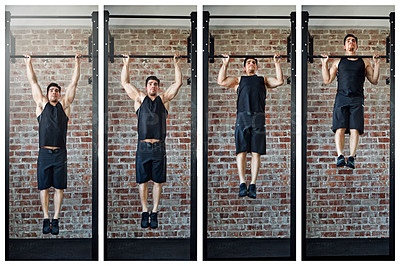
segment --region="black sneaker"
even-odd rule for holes
[[[250,184],[249,188],[248,195],[250,198],[256,198],[256,185],[254,184]]]
[[[355,169],[355,165],[354,162],[355,158],[351,156],[350,156],[347,161],[346,166],[350,168]]]
[[[153,213],[153,211],[150,215],[150,228],[155,229],[158,227],[158,222],[157,215],[158,213],[157,212]]]
[[[243,197],[248,195],[247,187],[246,183],[241,183],[239,189],[239,197]]]
[[[59,223],[58,219],[52,219],[51,226],[51,234],[56,235],[60,234],[59,233]]]
[[[338,167],[342,167],[346,165],[346,163],[345,159],[343,155],[341,155],[337,158],[337,162],[336,166]]]
[[[141,227],[144,228],[148,228],[149,226],[149,213],[147,212],[143,212],[142,214]]]
[[[44,219],[43,224],[43,234],[49,234],[51,230],[50,227],[50,220],[48,219]]]

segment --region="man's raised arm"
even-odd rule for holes
[[[328,64],[329,56],[326,54],[325,54],[320,55],[324,57],[325,58],[321,58],[322,68],[322,74],[323,80],[325,84],[330,84],[335,79],[337,71],[337,61],[335,61],[332,65],[330,69],[329,70]]]
[[[226,74],[229,64],[229,55],[225,54],[223,54],[224,58],[223,59],[223,63],[219,72],[217,81],[218,85],[229,88],[235,88],[238,84],[238,79],[234,77],[227,77]]]
[[[373,69],[371,63],[366,60],[363,62],[366,62],[366,76],[369,81],[374,85],[377,85],[378,83],[380,68],[380,66],[379,55],[375,54],[373,57],[374,64],[374,68]]]
[[[179,55],[175,53],[174,60],[175,78],[175,82],[163,93],[164,97],[163,102],[167,102],[172,100],[177,94],[183,83],[182,80],[182,73],[179,64]]]
[[[279,54],[275,54],[273,59],[275,64],[276,76],[275,78],[271,78],[271,77],[266,79],[266,84],[268,88],[275,88],[284,84],[284,80],[282,70],[280,63],[280,56]]]
[[[75,55],[75,65],[74,70],[71,81],[66,90],[65,98],[64,103],[64,108],[66,108],[70,105],[71,105],[74,100],[76,94],[76,90],[77,86],[80,76],[80,58],[82,55],[78,53],[78,54]]]
[[[130,58],[128,54],[123,54],[123,61],[124,65],[121,74],[121,84],[127,93],[130,98],[135,101],[139,101],[140,92],[135,86],[130,83],[129,79],[129,64]]]
[[[26,65],[27,75],[28,80],[32,89],[32,92],[33,98],[37,105],[41,105],[43,106],[45,102],[47,102],[46,98],[42,93],[41,89],[37,81],[37,79],[32,65],[31,60],[32,59],[30,55],[26,54],[24,60]]]

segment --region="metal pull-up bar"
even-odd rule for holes
[[[248,57],[261,58],[274,58],[274,55],[229,55],[230,58],[244,58]],[[227,58],[226,56],[220,55],[211,55],[208,57],[213,58]],[[288,58],[291,56],[285,55],[280,55],[276,57],[279,58]]]
[[[310,16],[307,18],[312,19],[350,19],[362,19],[379,20],[389,20],[390,18],[390,16],[328,16],[320,15],[316,15],[314,16]]]
[[[129,55],[130,58],[173,58],[176,56],[172,55]],[[113,55],[114,58],[123,58],[126,56],[122,55]],[[185,55],[181,55],[183,56],[179,56],[176,58],[189,58],[189,56]]]
[[[370,55],[328,55],[329,58],[374,58],[374,56]],[[310,57],[315,58],[326,58],[325,56],[319,55],[310,55]],[[375,58],[389,58],[388,56],[380,55]]]
[[[238,16],[220,15],[210,15],[209,18],[216,19],[291,19],[291,16],[245,16],[247,15],[239,16]]]
[[[17,15],[13,15],[15,16],[10,16],[11,19],[90,19],[93,17],[91,16],[33,16]]]
[[[75,55],[30,55],[31,58],[74,58],[77,56]],[[22,55],[10,55],[10,58],[27,58],[26,56]],[[77,58],[89,58],[92,56],[86,55],[82,55]]]
[[[109,18],[125,18],[123,19],[130,18],[149,19],[191,19],[191,16],[181,16],[175,15],[177,16],[169,15],[109,15]]]

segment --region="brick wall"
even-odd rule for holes
[[[38,124],[35,113],[36,107],[28,80],[26,76],[26,69],[23,59],[16,59],[16,63],[11,63],[10,70],[10,149],[9,180],[10,188],[9,192],[10,200],[9,208],[10,214],[10,238],[49,238],[55,236],[47,235],[42,235],[42,209],[40,203],[36,173],[38,150]],[[87,81],[91,73],[91,65],[87,59],[83,59],[81,65],[81,75],[76,94],[72,107],[67,136],[68,164],[68,187],[64,193],[64,199],[60,216],[60,231],[59,238],[91,238],[92,206],[92,169],[92,88]],[[75,54],[77,51],[87,55],[88,38],[92,29],[84,28],[39,28],[25,29],[14,27],[12,33],[16,39],[16,54]],[[33,58],[32,63],[43,93],[45,94],[47,85],[51,82],[57,82],[62,88],[62,96],[71,79],[74,65],[74,59],[39,59]],[[53,189],[51,189],[51,195],[49,215],[53,216]]]
[[[127,95],[120,83],[121,71],[123,66],[122,59],[116,59],[115,63],[109,63],[108,104],[108,146],[108,238],[145,238],[150,237],[173,238],[185,238],[190,236],[190,125],[191,119],[190,100],[191,88],[186,82],[191,73],[189,64],[182,58],[180,64],[182,71],[184,83],[176,97],[171,101],[167,123],[166,151],[167,155],[167,181],[164,185],[162,196],[159,207],[159,228],[155,230],[140,228],[140,221],[142,213],[138,187],[135,177],[135,163],[137,140],[137,118],[134,108],[134,102]],[[134,54],[173,55],[177,50],[181,55],[186,55],[186,40],[190,33],[190,28],[138,28],[114,27],[109,30],[115,39],[115,54],[129,53]],[[161,88],[165,90],[174,82],[174,68],[172,59],[134,59],[130,64],[130,82],[145,93],[145,79],[150,75],[156,75],[160,80]],[[152,196],[151,191],[153,182],[149,182],[149,211],[152,207]]]
[[[215,63],[209,64],[209,103],[208,182],[208,237],[219,238],[239,237],[280,238],[288,238],[290,233],[290,114],[291,110],[290,97],[290,85],[285,84],[277,88],[268,90],[266,101],[266,122],[267,140],[266,155],[261,156],[261,165],[257,185],[257,199],[238,198],[239,177],[237,172],[234,133],[234,126],[236,118],[236,102],[237,96],[233,89],[223,88],[217,84],[217,76],[222,63],[222,59],[216,59]],[[238,28],[214,27],[210,31],[215,38],[215,54],[227,53],[232,54],[272,54],[276,51],[282,54],[286,54],[286,40],[291,30],[287,28]],[[275,77],[275,68],[272,59],[259,59],[258,75]],[[243,75],[243,59],[231,59],[227,76],[238,76]],[[290,64],[283,60],[281,64],[285,80],[290,74]],[[250,183],[250,156],[248,155],[246,178]]]
[[[389,85],[385,85],[385,78],[390,76],[389,71],[389,66],[382,58],[381,63],[380,79],[378,85],[372,85],[367,79],[364,85],[365,93],[365,133],[361,136],[356,161],[356,170],[351,170],[347,168],[336,168],[336,159],[337,155],[334,140],[334,134],[331,130],[332,122],[332,114],[337,84],[336,79],[331,85],[324,85],[322,79],[320,58],[312,64],[308,64],[309,68],[308,74],[307,145],[307,238],[325,238],[334,237],[339,238],[388,237],[389,209],[389,163],[390,115],[389,102],[390,98]],[[363,29],[313,28],[309,31],[314,38],[314,54],[328,53],[333,54],[344,54],[343,45],[343,38],[348,33],[354,33],[358,38],[358,54],[364,55],[385,54],[385,41],[389,31],[385,29]],[[345,158],[349,155],[348,135],[346,135]],[[329,60],[330,67],[333,60]]]

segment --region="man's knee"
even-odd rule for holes
[[[358,130],[356,129],[350,129],[350,135],[360,135]]]

